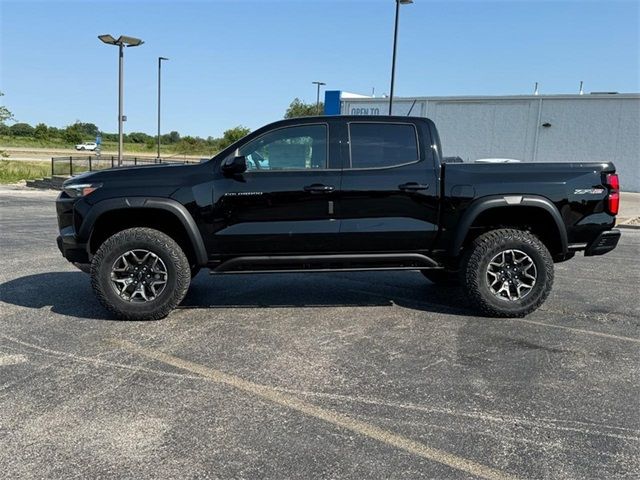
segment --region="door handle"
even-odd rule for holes
[[[304,187],[304,191],[312,193],[327,193],[332,192],[335,188],[332,186],[320,184],[313,184]]]
[[[402,191],[413,192],[417,191],[426,190],[430,187],[429,186],[428,184],[419,184],[415,182],[411,182],[403,184],[402,184],[397,187]]]

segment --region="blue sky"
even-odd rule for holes
[[[126,131],[156,132],[156,68],[158,55],[171,58],[163,67],[163,132],[177,130],[183,134],[218,137],[227,128],[240,124],[253,128],[281,118],[293,97],[315,102],[314,80],[327,82],[327,88],[369,94],[374,86],[377,95],[388,92],[394,13],[394,0],[342,1],[319,0],[205,1],[99,1],[45,2],[0,0],[0,90],[6,93],[2,100],[14,113],[17,120],[32,123],[42,122],[61,127],[78,120],[95,123],[105,132],[117,131],[117,48],[102,44],[96,37],[101,33],[126,34],[144,39],[146,44],[125,51],[125,97]],[[535,81],[540,82],[540,93],[576,93],[581,79],[587,91],[640,92],[640,1],[439,1],[417,0],[401,9],[395,94],[399,96],[454,95],[491,95],[531,93]]]

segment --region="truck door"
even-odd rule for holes
[[[437,234],[438,192],[438,182],[427,122],[377,121],[363,121],[347,122],[348,159],[343,165],[342,188],[340,196],[341,228],[341,246],[344,252],[383,252],[406,251],[423,253],[429,250]]]
[[[334,207],[340,187],[340,170],[337,162],[334,168],[329,168],[340,159],[332,159],[329,144],[330,122],[303,123],[274,128],[252,139],[238,149],[238,153],[246,157],[247,171],[229,178],[220,178],[214,186],[214,208],[221,223],[214,233],[214,250],[224,255],[250,255],[312,253],[334,252],[338,247],[339,223],[334,216]]]

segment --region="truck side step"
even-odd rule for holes
[[[390,270],[433,268],[442,268],[437,262],[424,255],[415,253],[393,254],[348,254],[326,255],[265,256],[245,256],[233,258],[222,263],[211,270],[211,274],[234,273],[322,271]]]

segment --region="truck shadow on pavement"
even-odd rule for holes
[[[436,287],[419,275],[395,272],[384,283],[380,282],[381,277],[374,273],[288,274],[221,276],[208,278],[205,272],[193,279],[189,292],[179,308],[184,309],[256,308],[347,307],[389,307],[395,305],[421,311],[467,316],[475,314],[466,305],[463,296],[457,289]],[[92,291],[88,275],[81,272],[52,272],[19,277],[0,284],[0,300],[8,304],[35,309],[50,307],[52,312],[73,317],[98,320],[114,320],[100,304]]]
[[[92,291],[88,274],[77,272],[54,272],[30,275],[16,278],[0,285],[0,300],[5,303],[35,309],[50,307],[54,313],[84,318],[109,320],[108,313],[100,305]]]

